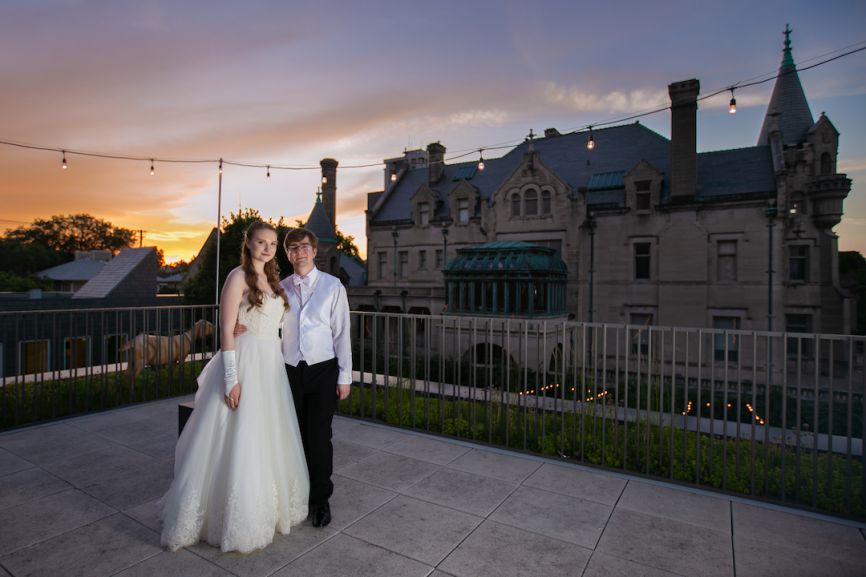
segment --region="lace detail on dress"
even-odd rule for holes
[[[257,336],[259,338],[279,338],[279,330],[282,320],[284,308],[284,300],[278,295],[275,297],[264,295],[261,308],[254,307],[248,311],[249,305],[244,300],[241,306],[238,315],[238,322],[247,327],[247,333]]]
[[[204,523],[204,511],[201,505],[201,496],[196,490],[190,490],[180,499],[166,499],[166,503],[161,515],[164,525],[161,537],[161,544],[171,551],[176,551],[184,547],[193,545],[199,541]],[[168,510],[169,507],[180,510]]]

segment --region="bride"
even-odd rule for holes
[[[272,543],[275,530],[283,534],[307,517],[309,485],[308,472],[285,368],[278,331],[288,302],[276,270],[277,233],[274,227],[258,220],[245,231],[240,266],[230,271],[223,288],[220,309],[221,349],[199,374],[195,408],[178,441],[175,458],[175,477],[164,499],[162,544],[173,551],[203,540],[226,551],[250,552]],[[239,321],[248,328],[241,336],[233,336],[234,327]]]

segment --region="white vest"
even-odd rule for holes
[[[290,307],[284,318],[282,328],[282,349],[285,362],[295,367],[303,360],[309,365],[320,363],[336,357],[339,369],[338,384],[350,384],[352,367],[351,355],[349,306],[345,289],[338,278],[314,268],[308,275],[312,292],[305,304],[301,305],[295,281],[298,277],[294,274],[280,282],[287,294]],[[304,287],[305,292],[311,288]]]

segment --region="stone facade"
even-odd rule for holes
[[[385,190],[369,194],[367,217],[368,283],[349,292],[352,309],[437,314],[448,311],[442,269],[460,248],[498,240],[526,241],[555,249],[568,268],[567,305],[569,317],[580,321],[849,334],[854,328],[855,304],[838,283],[837,238],[832,229],[840,220],[851,181],[835,171],[839,133],[824,114],[814,123],[804,99],[787,38],[782,68],[765,120],[766,140],[742,149],[696,153],[695,136],[699,81],[691,80],[671,84],[671,141],[636,123],[592,131],[593,149],[587,149],[588,133],[561,134],[549,128],[542,139],[532,137],[499,159],[486,159],[483,172],[475,161],[447,165],[444,146],[435,142],[427,148],[428,165],[390,160]],[[801,135],[792,140],[781,127]],[[786,118],[788,102],[796,109]]]

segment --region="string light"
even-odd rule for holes
[[[270,165],[268,165],[267,168],[266,176],[269,181],[271,177],[270,169]]]
[[[154,159],[151,159],[150,163],[150,175],[152,175],[152,177],[155,173],[154,163]]]
[[[396,182],[397,180],[397,172],[392,170],[390,177],[390,181],[392,182]]]
[[[321,181],[322,185],[327,184],[328,181],[327,176],[322,176]]]
[[[739,83],[734,87],[729,86],[698,97],[696,101],[703,101],[730,90],[732,96],[729,105],[729,113],[734,114],[736,110],[735,88],[746,88],[766,83],[778,78],[784,74],[802,72],[866,50],[866,46],[857,45],[848,51],[847,47],[832,51],[826,54],[845,51],[809,65],[774,73],[768,73],[767,77],[758,76],[756,80]],[[588,151],[595,148],[593,132],[594,127],[615,125],[669,110],[671,106],[665,106],[627,116],[615,118],[567,131],[566,134],[575,134],[585,130],[589,130],[589,138],[586,144]],[[126,155],[71,150],[70,153],[85,156],[118,160],[151,161],[178,163],[214,163],[217,159],[178,159],[137,157]],[[265,168],[270,172],[270,168],[285,170],[319,170],[321,166],[298,166],[246,163],[220,159],[219,163],[221,175],[223,163],[242,167]],[[54,147],[27,144],[0,139],[0,144],[29,149],[62,152],[62,168],[67,169],[67,164],[65,156],[66,150]],[[381,167],[381,162],[361,164],[345,164],[340,167],[346,169]],[[487,146],[485,150],[495,150],[515,147],[521,141],[516,141],[506,146]],[[481,150],[476,148],[466,153],[444,159],[443,162],[460,158]],[[391,181],[396,183],[397,177],[396,172],[392,172]],[[326,183],[325,176],[321,182]],[[479,171],[484,169],[479,165]],[[816,58],[803,61],[808,62]]]
[[[477,168],[480,171],[484,171],[485,167],[483,156],[483,149],[479,149],[479,154],[480,156]]]

